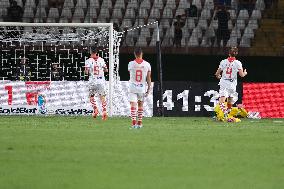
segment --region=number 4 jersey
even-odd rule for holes
[[[219,83],[220,86],[231,89],[235,89],[237,84],[237,77],[238,73],[242,68],[242,63],[234,58],[232,57],[230,57],[230,58],[222,60],[220,63],[219,67],[222,71],[222,76]]]
[[[104,69],[107,68],[105,62],[103,58],[99,57],[95,60],[94,58],[90,58],[85,61],[85,67],[88,68],[89,68],[90,78],[89,76],[89,81],[94,84],[104,84],[105,82]]]
[[[130,61],[128,65],[128,70],[130,74],[129,87],[129,92],[132,93],[145,93],[146,91],[146,80],[148,72],[151,72],[151,65],[146,61],[142,59],[137,59],[133,61]]]

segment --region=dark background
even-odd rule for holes
[[[189,81],[216,82],[216,79],[214,75],[218,67],[221,60],[227,58],[227,56],[206,56],[202,55],[196,56],[180,54],[162,54],[163,74],[163,81]],[[236,58],[241,61],[243,65],[243,68],[247,68],[248,74],[245,78],[239,78],[239,81],[248,82],[284,82],[284,57],[240,57],[242,56]],[[120,54],[120,72],[121,80],[128,80],[129,76],[127,68],[128,62],[134,59],[133,54]],[[155,81],[157,80],[157,59],[156,54],[145,54],[144,59],[149,62],[152,66],[152,80]]]

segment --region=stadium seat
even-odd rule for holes
[[[25,5],[25,7],[36,8],[36,5],[35,0],[26,0]]]
[[[239,28],[235,27],[234,27],[231,32],[230,37],[234,37],[238,39],[242,38],[241,37],[241,33]]]
[[[213,27],[216,31],[218,27],[218,21],[214,19],[212,19],[210,24],[209,27]]]
[[[190,3],[186,0],[180,0],[178,4],[177,9],[185,9],[190,7]]]
[[[138,13],[138,17],[141,18],[147,19],[148,17],[148,13],[147,9],[143,8],[140,8]]]
[[[100,5],[99,0],[91,0],[90,3],[89,8],[87,9],[91,10],[95,8],[95,9],[99,9],[100,7]]]
[[[3,17],[5,17],[7,14],[7,8],[1,8],[0,6],[0,18]]]
[[[156,28],[156,24],[152,24],[157,21],[157,20],[153,18],[150,18],[148,19],[146,24],[150,24],[146,27],[151,28]]]
[[[254,37],[254,32],[252,28],[248,27],[246,27],[244,31],[243,37],[248,37],[246,38],[253,39]]]
[[[153,4],[153,8],[151,9],[159,9],[159,10],[163,9],[164,4],[163,1],[164,0],[154,0]]]
[[[39,17],[35,17],[33,21],[35,23],[43,23],[44,21],[44,19]]]
[[[83,18],[77,17],[73,17],[72,19],[72,23],[82,23]]]
[[[154,18],[159,19],[160,17],[160,10],[155,8],[152,8],[150,12],[149,18]]]
[[[242,30],[245,29],[246,25],[245,26],[245,21],[241,19],[237,19],[236,24],[236,26],[237,28]]]
[[[97,19],[97,23],[106,23],[107,21],[107,19],[103,17]]]
[[[238,10],[239,2],[238,0],[231,0],[231,8],[237,11]]]
[[[2,8],[6,8],[10,7],[10,3],[9,0],[1,0],[0,3],[0,7]]]
[[[48,17],[46,20],[47,23],[55,23],[56,22],[55,18],[51,17]]]
[[[172,47],[173,45],[173,43],[172,38],[166,37],[162,40],[161,45],[163,47]]]
[[[59,23],[68,23],[69,21],[66,17],[62,17],[59,19]]]
[[[231,19],[229,20],[228,21],[228,29],[231,30],[233,29],[233,23]]]
[[[137,0],[130,0],[129,2],[128,0],[127,8],[131,8],[138,9],[139,4]]]
[[[151,4],[150,0],[142,0],[140,6],[140,8],[144,8],[148,10],[151,9]]]
[[[226,47],[238,46],[238,41],[237,43],[238,39],[236,36],[232,36],[232,34],[228,41],[226,45]]]
[[[74,1],[72,0],[65,0],[63,6],[63,8],[74,8]]]
[[[149,47],[155,47],[156,46],[157,38],[156,36],[152,35],[151,42],[150,40]]]
[[[212,18],[211,13],[212,12],[208,9],[204,9],[201,11],[201,15],[200,18],[203,19],[207,19],[208,20]]]
[[[47,8],[49,6],[48,1],[49,0],[41,0],[39,1],[37,7],[38,5],[38,9],[39,7],[43,8]]]
[[[171,19],[173,18],[173,12],[171,8],[164,8],[162,15],[162,18]]]
[[[138,38],[139,34],[139,29],[133,29],[128,31],[127,32],[127,37],[136,38]]]
[[[146,47],[147,46],[147,42],[145,37],[143,36],[139,36],[135,45],[135,46],[142,47]]]
[[[127,46],[125,47],[130,46],[134,46],[134,39],[131,37],[126,37],[124,41],[124,42],[123,46]]]
[[[185,13],[185,9],[184,8],[180,8],[176,10],[175,15],[176,16],[180,15],[184,15]]]
[[[259,10],[253,10],[250,18],[253,19],[261,19],[262,15],[261,16],[261,11]]]
[[[114,9],[125,9],[125,4],[124,0],[116,0],[114,5]]]
[[[34,12],[33,7],[25,7],[23,15],[23,18],[28,18],[29,19],[34,18]]]
[[[140,36],[149,37],[151,36],[149,29],[150,28],[144,27],[143,26],[140,30]]]
[[[113,9],[112,18],[122,19],[123,17],[122,11],[121,8],[115,8]]]
[[[201,29],[204,30],[206,30],[208,26],[207,20],[205,19],[199,19],[197,26]]]
[[[214,0],[205,0],[204,6],[203,9],[215,10],[214,9]]]
[[[89,19],[94,20],[92,19],[97,18],[97,10],[95,8],[91,8],[90,10],[89,8],[86,14],[85,19],[91,20]]]
[[[49,9],[48,18],[56,18],[54,19],[59,18],[59,12],[58,8],[51,8]]]
[[[101,18],[106,19],[110,18],[110,16],[109,9],[107,8],[103,8],[99,10],[101,11],[100,12],[98,18],[101,19]]]
[[[25,7],[23,5],[23,1],[21,0],[16,0],[18,6],[19,5],[21,7]]]
[[[66,8],[66,7],[62,9],[61,16],[59,17],[67,18],[68,19],[72,18],[72,13],[70,8]]]
[[[41,7],[37,8],[35,16],[35,18],[46,18],[47,17],[46,10],[44,7]]]
[[[87,8],[88,7],[87,4],[86,0],[77,0],[76,8]]]
[[[265,5],[264,0],[256,0],[255,7],[256,10],[260,10],[261,11],[265,9]]]
[[[255,30],[256,29],[258,29],[258,21],[254,19],[250,19],[248,23],[248,26],[246,27],[249,27]]]
[[[194,19],[190,17],[189,16],[186,20],[186,24],[185,24],[188,29],[192,30],[196,27]]]
[[[166,3],[165,7],[164,8],[164,9],[168,8],[172,9],[176,9],[177,7],[176,6],[176,2],[172,0],[167,0]]]
[[[171,27],[170,26],[170,24],[169,19],[161,19],[160,21],[160,25],[163,29]]]
[[[246,20],[250,19],[249,18],[248,10],[247,9],[243,9],[239,11],[238,19]]]
[[[205,36],[203,36],[200,46],[203,47],[208,47],[212,46],[211,40],[207,37]]]
[[[112,1],[110,0],[103,0],[102,2],[101,9],[111,9],[112,7]]]
[[[174,26],[172,26],[166,30],[166,32],[165,37],[169,38],[173,38],[174,36]]]
[[[213,27],[208,27],[206,31],[205,30],[205,35],[203,36],[206,36],[208,38],[214,38],[216,35]]]
[[[143,26],[145,23],[143,18],[137,18],[135,21],[134,25],[132,26],[134,27]]]
[[[199,39],[203,38],[202,37],[202,31],[197,25],[197,27],[193,29],[192,34],[193,35],[197,37]]]
[[[189,34],[188,28],[184,27],[182,29],[182,37],[186,39],[187,40],[190,36],[190,32]]]
[[[236,15],[236,11],[233,9],[232,9],[228,10],[228,11],[230,15],[230,17],[233,21],[234,20],[238,17]]]
[[[77,18],[84,19],[85,15],[84,17],[84,12],[83,8],[79,7],[76,7],[74,12],[73,15],[73,19],[74,17]]]
[[[239,46],[242,47],[251,47],[250,40],[250,38],[248,38],[245,36],[244,35],[241,39]]]
[[[131,28],[133,26],[132,21],[133,20],[129,19],[126,18],[122,20],[121,28]]]
[[[135,10],[132,8],[127,8],[125,12],[124,18],[131,19],[135,19]]]
[[[198,36],[196,34],[192,34],[188,42],[188,46],[191,47],[198,47],[199,45]]]

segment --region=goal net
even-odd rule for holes
[[[47,103],[50,107],[62,105],[66,107],[78,107],[84,104],[87,106],[88,102],[86,95],[88,95],[86,77],[84,73],[84,61],[89,58],[90,48],[94,46],[99,48],[99,54],[106,62],[109,69],[109,73],[107,77],[107,86],[108,109],[110,116],[115,115],[120,115],[121,102],[123,99],[122,87],[119,81],[119,49],[122,33],[114,31],[112,23],[14,23],[2,22],[0,25],[0,45],[1,49],[0,54],[0,71],[1,87],[7,87],[7,83],[13,81],[25,81],[25,88],[15,87],[11,94],[14,94],[13,105],[23,105],[30,101],[21,99],[19,90],[23,90],[30,93],[32,89],[48,96]],[[61,82],[53,81],[52,72],[53,67],[57,67],[60,77],[56,79]],[[21,76],[21,65],[27,63],[28,73]],[[11,96],[6,99],[0,98],[0,106],[3,101],[12,101]],[[47,87],[43,87],[47,81],[54,84]],[[63,96],[60,92],[61,88],[65,88]],[[56,86],[59,88],[55,90],[49,89]]]

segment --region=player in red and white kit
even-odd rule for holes
[[[136,48],[134,52],[135,57],[136,59],[132,61],[130,61],[128,65],[128,69],[130,74],[129,87],[129,98],[131,109],[132,128],[142,128],[143,108],[144,97],[148,95],[150,91],[151,87],[151,66],[147,61],[143,60],[143,53],[141,48]],[[135,120],[137,116],[138,120]],[[138,105],[138,111],[137,108],[137,103]]]
[[[219,80],[220,78],[219,87],[220,85],[219,96],[220,96],[219,101],[220,109],[224,112],[225,116],[230,110],[232,106],[234,97],[238,97],[238,93],[236,91],[237,81],[237,77],[238,73],[241,77],[246,77],[247,73],[246,69],[243,70],[242,63],[236,59],[236,57],[238,53],[238,48],[236,47],[231,47],[229,51],[229,56],[228,58],[221,61],[219,67],[216,72],[215,75]],[[225,104],[226,98],[227,100],[227,107]]]
[[[96,118],[99,112],[98,111],[97,105],[94,96],[97,95],[99,96],[101,101],[102,107],[102,119],[105,120],[107,119],[107,112],[106,107],[107,103],[106,100],[105,79],[104,72],[108,72],[108,70],[105,62],[104,59],[98,56],[98,49],[94,48],[91,49],[91,54],[90,58],[85,61],[85,73],[90,76],[89,77],[89,96],[93,109],[93,117]]]

